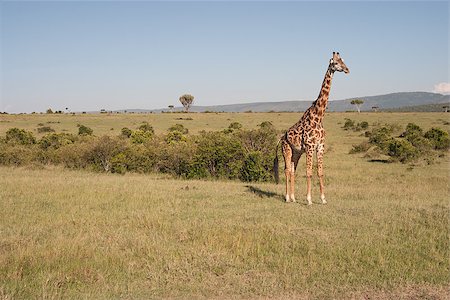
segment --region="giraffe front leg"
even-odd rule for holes
[[[319,144],[318,148],[317,149],[317,165],[318,163],[317,173],[319,178],[320,190],[322,204],[326,204],[327,202],[325,198],[324,189],[323,161],[324,151],[324,144]]]
[[[283,143],[282,148],[285,165],[286,186],[285,201],[289,203],[292,199],[290,197],[290,184],[292,189],[292,184],[291,180],[292,178],[291,174],[295,170],[293,170],[291,162],[292,158],[292,150],[288,144],[287,143]]]
[[[309,150],[308,148],[306,155],[307,155],[306,160],[306,167],[307,187],[307,194],[306,198],[307,198],[308,205],[310,205],[312,204],[311,189],[311,184],[313,161],[313,152],[311,147]]]

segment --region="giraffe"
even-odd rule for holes
[[[286,187],[285,202],[296,202],[294,192],[295,171],[299,160],[302,154],[306,152],[307,203],[311,206],[311,181],[313,165],[313,158],[314,152],[316,152],[317,162],[317,172],[319,179],[321,199],[323,204],[327,203],[324,192],[323,171],[323,164],[325,131],[322,123],[327,105],[332,79],[334,72],[342,72],[349,73],[349,70],[340,56],[339,52],[333,52],[333,56],[330,60],[321,88],[318,98],[312,104],[305,112],[299,121],[289,128],[285,134],[280,139],[277,144],[274,165],[275,181],[279,183],[278,164],[278,148],[280,143],[285,164]]]

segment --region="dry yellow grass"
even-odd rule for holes
[[[317,183],[313,187],[313,206],[283,203],[283,186],[270,183],[252,184],[230,181],[213,181],[179,180],[160,175],[127,174],[123,176],[66,170],[53,167],[41,169],[0,167],[0,298],[258,298],[262,297],[285,298],[430,298],[443,299],[449,296],[450,271],[449,258],[448,194],[449,188],[449,160],[447,156],[430,165],[411,165],[375,163],[348,153],[352,144],[363,141],[360,134],[341,130],[345,116],[361,121],[404,124],[413,121],[426,128],[437,126],[444,128],[445,114],[328,114],[326,121],[329,148],[325,159],[326,189],[329,205],[320,205]],[[234,118],[248,127],[269,119],[280,129],[288,126],[299,117],[293,114],[203,114],[209,117],[208,122],[221,122],[222,129]],[[304,157],[297,175],[297,199],[303,200],[305,190]],[[8,125],[16,125],[13,118]]]

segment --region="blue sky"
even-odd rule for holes
[[[55,110],[69,108],[73,111],[108,110],[138,108],[148,109],[163,108],[172,105],[181,106],[177,98],[186,92],[195,96],[194,105],[212,105],[263,101],[316,100],[332,51],[339,51],[350,69],[350,75],[335,74],[329,100],[407,91],[447,91],[449,79],[449,2],[257,2],[153,2],[149,1],[129,2],[30,2],[2,1],[0,5],[1,96],[0,111],[15,112],[45,111],[49,106]]]

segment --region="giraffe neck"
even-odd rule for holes
[[[332,79],[334,72],[331,68],[330,66],[329,66],[325,75],[319,95],[316,101],[311,105],[315,108],[314,110],[321,120],[323,117],[326,109],[330,91]]]

